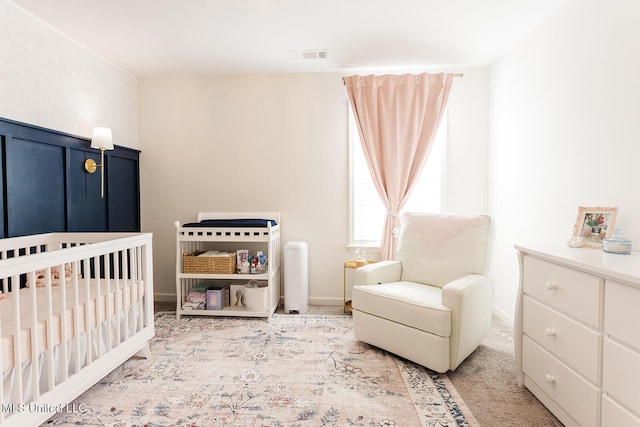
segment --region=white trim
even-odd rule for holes
[[[322,298],[318,297],[310,297],[309,300],[309,305],[324,305],[339,306],[343,306],[344,302],[342,297],[338,298],[330,297],[326,297]]]
[[[359,248],[364,248],[367,252],[367,254],[379,254],[380,252],[380,246],[378,245],[351,245],[351,244],[346,246],[347,250],[350,253],[354,253],[355,255],[355,250]]]
[[[497,318],[509,325],[512,329],[514,326],[514,319],[513,315],[510,316],[502,310],[495,306],[493,308],[493,315]]]
[[[171,302],[175,303],[177,299],[177,295],[174,291],[174,293],[154,293],[154,301],[157,302]]]
[[[347,107],[348,137],[348,176],[349,180],[348,185],[349,202],[348,207],[348,239],[349,245],[353,245],[354,241],[354,223],[353,219],[354,215],[354,211],[353,184],[354,186],[353,177],[353,161],[354,157],[353,144],[353,138],[354,126],[351,125],[352,121],[351,122],[352,111],[348,101],[347,102]]]

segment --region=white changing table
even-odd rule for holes
[[[280,299],[280,277],[281,273],[280,250],[280,213],[223,213],[201,212],[197,216],[197,222],[208,219],[263,219],[275,221],[276,225],[269,224],[265,227],[186,227],[176,220],[176,281],[177,301],[176,314],[178,319],[183,315],[219,316],[269,317],[277,309]],[[239,281],[262,280],[267,281],[268,286],[267,307],[265,311],[250,311],[242,305],[226,305],[222,310],[200,310],[188,308],[184,308],[187,296],[192,287],[203,280],[211,281],[223,287],[227,287],[230,281]],[[183,273],[183,254],[198,250],[213,250],[233,252],[239,249],[249,249],[253,254],[257,251],[262,251],[268,256],[268,267],[266,272],[257,274],[217,274]]]

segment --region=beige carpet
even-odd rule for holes
[[[448,372],[448,376],[481,426],[520,427],[553,427],[562,425],[527,389],[519,388],[516,384],[516,378],[513,331],[509,325],[494,317],[492,330],[477,350],[473,353],[454,371]]]
[[[447,376],[475,418],[481,426],[522,427],[557,427],[563,425],[526,389],[520,388],[516,384],[514,345],[512,327],[494,317],[492,330],[477,350],[468,357],[456,371],[449,372]],[[339,306],[309,306],[309,314],[325,314],[344,315],[343,308]],[[174,310],[176,305],[167,303],[156,303],[156,310]]]
[[[151,359],[132,358],[78,398],[71,407],[82,407],[82,411],[60,414],[49,420],[49,425],[170,426],[296,426],[472,426],[479,426],[445,375],[436,374],[422,367],[355,340],[350,316],[309,314],[301,315],[275,314],[270,320],[237,318],[187,317],[177,322],[174,313],[165,312],[156,314],[156,336],[150,343]]]
[[[513,332],[512,328],[504,322],[494,317],[491,331],[477,350],[473,353],[454,371],[447,372],[447,376],[479,424],[488,427],[561,427],[562,423],[527,390],[516,386],[516,377]],[[342,306],[310,306],[310,312],[316,313],[343,314]]]

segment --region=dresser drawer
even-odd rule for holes
[[[599,361],[601,334],[526,296],[523,299],[523,332],[563,362],[594,383],[598,382]]]
[[[530,378],[552,399],[570,415],[580,426],[598,426],[598,406],[600,398],[600,391],[586,380],[574,372],[528,337],[523,336],[523,371]]]
[[[598,277],[529,256],[525,256],[523,262],[523,288],[525,293],[534,296],[548,304],[597,328],[600,328],[600,301],[601,289],[603,280]]]
[[[608,338],[604,338],[603,366],[603,389],[613,398],[627,408],[637,412],[636,415],[640,416],[640,354]]]
[[[611,399],[608,396],[604,395],[602,399],[602,420],[601,427],[640,427],[640,419]]]
[[[640,333],[637,332],[640,325],[640,289],[635,288],[611,281],[607,281],[605,288],[605,303],[604,326],[605,332],[621,341],[625,342],[636,348],[640,349]]]

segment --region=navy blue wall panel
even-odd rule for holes
[[[105,198],[100,197],[100,169],[91,175],[84,170],[84,159],[91,158],[100,164],[100,151],[89,147],[91,140],[35,126],[0,118],[0,234],[0,238],[57,231],[140,231],[139,174],[139,151],[116,145],[114,150],[105,151]]]
[[[109,230],[125,232],[135,231],[140,229],[139,210],[139,185],[138,180],[139,174],[138,163],[137,159],[130,158],[123,156],[113,155],[108,158],[107,167],[109,169],[108,182]],[[134,181],[137,185],[131,185]]]
[[[84,168],[84,162],[87,158],[91,158],[98,164],[100,164],[100,153],[91,153],[75,149],[70,149],[70,158],[68,196],[68,231],[108,231],[106,198],[100,198],[100,168],[93,174],[87,173]]]
[[[65,148],[17,138],[7,138],[5,145],[6,167],[5,179],[7,188],[12,190],[6,193],[8,236],[17,236],[55,231],[62,232],[66,230],[65,187]]]

